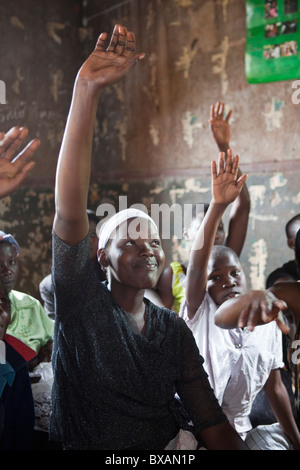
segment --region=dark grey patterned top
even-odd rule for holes
[[[129,315],[116,304],[105,284],[98,280],[88,261],[89,244],[88,237],[76,246],[69,246],[53,234],[53,279],[56,295],[56,317],[53,352],[54,380],[50,429],[51,439],[61,441],[66,449],[163,449],[167,442],[174,437],[182,423],[178,411],[178,400],[174,399],[175,392],[179,395],[193,422],[196,432],[227,420],[212,392],[205,372],[202,366],[203,362],[191,332],[183,320],[173,312],[157,307],[145,299],[147,307],[146,329],[144,334],[137,333]]]

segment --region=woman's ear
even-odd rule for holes
[[[100,248],[99,250],[98,248],[97,255],[98,261],[101,266],[106,268],[107,266],[108,268],[109,264],[107,257],[107,254],[104,248]]]

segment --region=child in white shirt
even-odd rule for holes
[[[194,241],[187,272],[186,296],[180,315],[184,317],[193,332],[201,354],[205,360],[204,366],[206,367],[214,392],[229,420],[244,439],[251,428],[249,416],[254,398],[264,386],[272,408],[284,432],[295,449],[300,449],[300,436],[292,412],[287,391],[282,383],[279,369],[283,366],[282,357],[281,334],[278,324],[286,333],[286,325],[281,325],[279,320],[252,330],[252,328],[242,328],[222,329],[215,325],[215,313],[220,305],[225,305],[229,299],[243,299],[246,294],[250,296],[252,300],[259,296],[258,305],[264,303],[264,309],[278,311],[286,307],[285,303],[266,292],[247,292],[246,279],[237,255],[225,246],[213,246],[214,237],[221,218],[226,208],[238,195],[247,177],[246,174],[237,179],[239,157],[232,158],[232,152],[228,151],[226,162],[224,152],[219,155],[219,169],[214,161],[212,165],[212,202]]]

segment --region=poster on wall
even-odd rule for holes
[[[246,77],[249,83],[260,83],[284,80],[292,80],[300,78],[300,7],[300,0],[246,0],[246,16],[247,36],[245,56],[245,65]]]

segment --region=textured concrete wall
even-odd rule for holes
[[[11,2],[4,0],[0,3],[1,51],[0,79],[6,83],[6,104],[0,104],[0,130],[7,130],[14,124],[29,126],[30,134],[40,138],[42,142],[34,171],[22,189],[0,202],[0,217],[2,228],[13,233],[20,243],[22,272],[19,288],[38,296],[38,283],[49,270],[51,261],[51,227],[54,210],[53,190],[57,157],[71,96],[73,82],[79,66],[94,46],[98,34],[104,30],[110,32],[115,21],[123,23],[136,32],[138,49],[146,52],[146,58],[120,82],[103,91],[95,129],[93,170],[89,207],[96,209],[102,202],[112,202],[118,207],[118,196],[128,196],[128,205],[140,202],[150,208],[151,204],[208,202],[210,198],[210,161],[218,155],[208,126],[209,106],[219,100],[225,101],[227,108],[233,108],[231,144],[235,153],[240,153],[242,170],[249,174],[248,184],[252,199],[252,205],[248,235],[242,257],[250,284],[254,287],[262,286],[267,272],[293,256],[285,245],[284,224],[294,214],[300,212],[300,190],[299,185],[300,163],[298,154],[299,106],[292,103],[292,81],[250,85],[245,80],[244,59],[246,35],[245,2],[238,0],[162,0],[87,1],[29,0]],[[175,242],[164,240],[168,261],[181,255]]]

